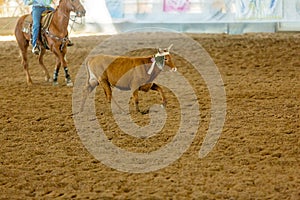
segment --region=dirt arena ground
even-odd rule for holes
[[[225,85],[227,104],[226,120],[221,136],[213,150],[203,159],[198,159],[198,153],[209,125],[210,101],[209,93],[202,78],[188,69],[186,61],[179,57],[174,56],[174,61],[178,68],[192,84],[197,94],[201,109],[201,123],[196,136],[192,144],[182,157],[169,166],[160,170],[142,174],[121,172],[106,166],[96,159],[88,152],[77,134],[72,113],[72,88],[65,86],[62,71],[59,77],[60,85],[56,87],[44,82],[43,74],[34,56],[29,53],[31,75],[35,85],[27,86],[24,72],[21,65],[17,46],[15,41],[0,42],[0,72],[1,76],[0,87],[1,100],[0,127],[0,199],[50,199],[54,198],[67,199],[220,199],[300,199],[300,111],[300,33],[278,33],[276,34],[214,35],[191,35],[189,36],[202,45],[212,58],[219,70]],[[97,117],[107,136],[114,144],[131,151],[140,152],[152,151],[168,143],[178,127],[177,100],[167,89],[166,94],[169,100],[166,110],[172,118],[164,132],[147,140],[133,138],[121,132],[115,123],[100,86],[97,90]],[[74,79],[83,61],[93,48],[109,36],[72,38],[75,46],[69,49],[68,57],[70,74]],[[145,109],[160,99],[155,92],[141,94],[141,108]],[[133,119],[140,124],[147,124],[150,117],[146,114],[133,114]],[[52,74],[55,62],[53,54],[47,53],[45,60],[47,67]]]

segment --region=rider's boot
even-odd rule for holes
[[[35,45],[32,49],[32,53],[36,55],[39,55],[40,53],[40,49],[38,45]]]

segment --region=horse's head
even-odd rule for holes
[[[71,11],[75,12],[77,17],[80,17],[85,16],[86,11],[80,1],[81,0],[68,0],[68,6],[69,6]]]

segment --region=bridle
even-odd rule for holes
[[[72,21],[72,25],[70,25],[70,34],[73,29],[73,27],[75,23],[79,24],[83,24],[82,17],[82,15],[81,17],[80,15],[81,21],[80,23],[76,22],[76,18],[80,16],[78,16],[79,14],[83,14],[86,12],[75,11],[78,10],[80,9],[78,8],[82,5],[78,4],[76,6],[72,4],[70,5],[72,6],[71,11],[75,12],[76,14],[73,20],[71,17],[67,17],[66,15],[63,15],[67,18],[69,18],[70,21]],[[75,0],[71,0],[71,2],[77,1]],[[78,1],[80,0],[76,0]]]
[[[81,4],[77,4],[76,6],[72,3],[71,2],[72,7],[71,11],[75,12],[77,17],[79,14],[84,14],[85,12],[78,11],[79,9],[79,7],[83,6]],[[78,1],[80,0],[69,0],[72,2]]]
[[[82,12],[78,11],[80,6],[81,6],[80,4],[76,5],[76,6],[71,3],[71,7],[70,11],[75,12],[76,14],[75,19],[72,19],[68,16],[63,13],[63,15],[66,19],[67,17],[69,21],[70,20],[74,22],[75,22],[76,18],[76,17],[80,17],[77,15],[82,14],[86,13],[84,12]],[[78,1],[80,0],[70,0],[71,2]],[[55,11],[60,7],[58,6]]]

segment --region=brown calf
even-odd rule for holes
[[[158,49],[158,53],[153,56],[141,57],[109,56],[111,55],[97,55],[86,59],[87,79],[87,83],[83,93],[83,98],[81,107],[81,111],[82,111],[87,97],[93,90],[97,85],[101,84],[104,90],[106,96],[109,103],[111,102],[112,94],[111,87],[115,87],[121,90],[130,90],[133,92],[133,96],[136,109],[137,112],[139,112],[138,100],[138,90],[146,92],[150,90],[155,90],[159,92],[161,96],[162,100],[162,105],[165,106],[166,104],[166,99],[163,92],[162,88],[158,85],[152,82],[159,74],[163,70],[165,65],[169,66],[173,72],[177,70],[173,63],[169,51],[172,45],[168,48],[163,50]]]

